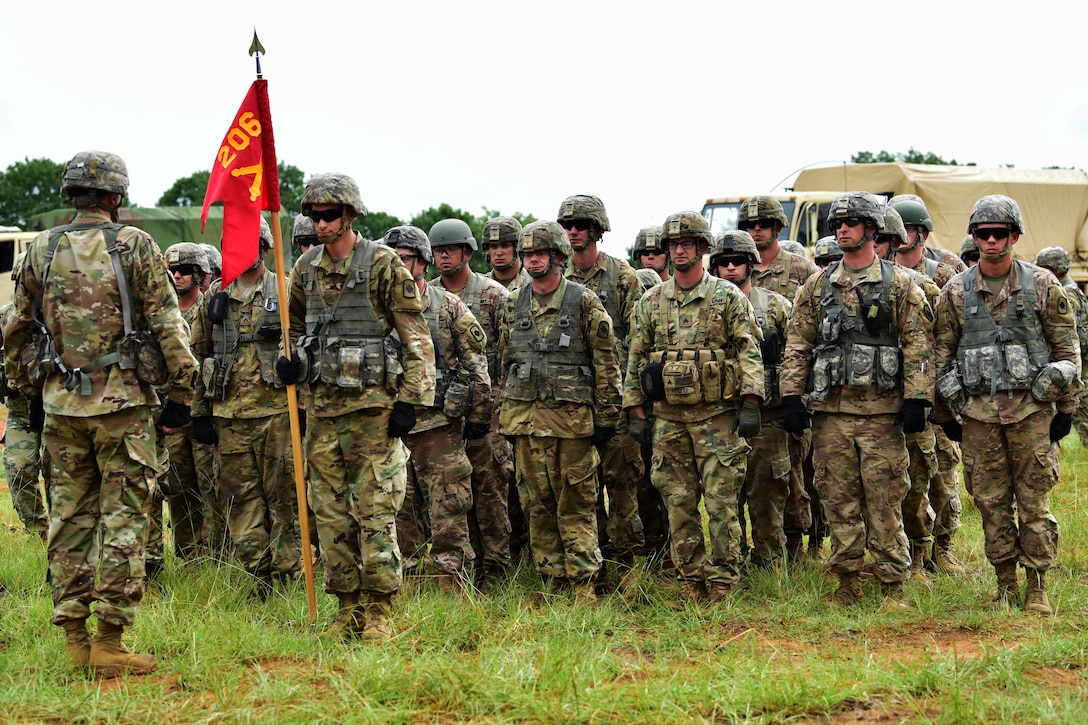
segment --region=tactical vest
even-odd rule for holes
[[[527,283],[519,290],[514,312],[514,320],[509,342],[509,371],[501,398],[523,401],[554,400],[590,405],[594,404],[595,376],[591,356],[582,334],[582,312],[581,297],[586,287],[566,279],[566,288],[560,305],[559,316],[545,340],[538,331],[531,310],[533,292],[531,284]]]
[[[355,247],[347,277],[335,303],[330,307],[326,305],[319,284],[327,274],[323,268],[309,264],[302,265],[301,278],[306,295],[306,332],[298,341],[299,349],[308,353],[313,361],[312,380],[347,388],[386,386],[395,390],[402,370],[396,351],[386,341],[382,325],[373,308],[369,293],[371,268],[377,246],[374,242],[360,237]]]
[[[486,320],[482,315],[482,294],[484,287],[482,275],[472,272],[469,276],[465,286],[459,297],[482,325],[490,328],[490,320]],[[498,339],[488,339],[485,351],[485,356],[487,360],[489,373],[493,380],[497,379],[498,367]],[[441,284],[436,281],[431,288],[441,288]],[[497,337],[498,329],[491,333]]]
[[[784,341],[780,340],[777,328],[769,321],[769,291],[762,288],[750,286],[749,300],[752,305],[757,323],[763,334],[765,345],[772,337],[777,340],[780,346],[784,346]],[[779,373],[781,366],[781,353],[777,359],[770,362],[764,354],[765,388],[763,406],[768,407],[774,407],[781,404],[781,397],[779,387]]]
[[[1031,265],[1014,259],[1013,266],[1021,288],[1010,295],[1003,323],[999,326],[993,320],[985,300],[979,293],[978,288],[981,282],[977,266],[963,272],[964,308],[963,328],[957,352],[957,362],[963,377],[963,383],[969,395],[989,393],[991,402],[995,399],[996,393],[1030,389],[1036,375],[1050,360],[1050,353],[1036,318],[1034,306],[1035,298],[1034,276]]]
[[[841,286],[831,284],[832,273],[840,266],[841,261],[832,262],[825,271],[820,288],[822,316],[817,328],[817,343],[813,351],[814,358],[810,398],[813,403],[825,402],[831,389],[838,386],[856,389],[867,389],[875,385],[881,391],[897,389],[902,386],[902,368],[898,337],[893,329],[894,311],[891,305],[890,295],[894,264],[885,260],[878,260],[881,270],[881,283],[872,291],[876,294],[863,302],[858,286],[850,290],[858,296],[857,313],[851,313]]]
[[[261,379],[266,384],[282,387],[275,376],[275,365],[282,333],[282,329],[278,311],[276,275],[266,271],[263,286],[264,301],[258,323],[253,332],[240,334],[233,315],[227,314],[221,324],[213,324],[211,329],[213,367],[211,380],[205,380],[210,396],[223,401],[240,345],[254,344],[258,361]]]

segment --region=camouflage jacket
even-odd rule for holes
[[[347,388],[317,380],[307,384],[303,397],[308,414],[320,417],[333,417],[369,408],[392,408],[394,402],[401,401],[416,405],[430,406],[434,403],[435,377],[434,349],[426,322],[423,316],[423,302],[415,282],[392,248],[377,245],[370,271],[369,299],[386,335],[395,328],[402,344],[401,355],[403,374],[396,390],[384,386]],[[351,270],[352,256],[336,262],[330,258],[324,245],[318,245],[305,253],[292,268],[289,285],[291,337],[295,343],[306,330],[307,295],[315,295],[331,308],[336,304]],[[308,267],[316,274],[317,280],[312,290],[304,288],[302,270]]]
[[[1033,312],[1037,329],[1041,330],[1053,362],[1064,360],[1072,361],[1080,371],[1079,345],[1072,308],[1060,282],[1047,270],[1030,264],[1034,286]],[[947,373],[955,362],[963,334],[964,312],[964,272],[952,279],[942,290],[941,307],[935,345],[938,378]],[[1015,423],[1040,410],[1052,410],[1054,404],[1036,402],[1029,389],[998,393],[992,403],[988,394],[969,395],[960,415],[985,423],[1005,425]],[[982,284],[978,294],[985,300],[994,324],[1001,325],[1008,313],[1010,298],[1022,288],[1014,265],[1010,271],[1003,287],[995,297]],[[1078,380],[1067,394],[1057,400],[1057,410],[1071,414],[1076,408],[1080,384]],[[944,421],[951,419],[951,414],[938,399],[935,410],[935,420]]]
[[[891,307],[891,330],[897,340],[900,353],[899,367],[902,385],[891,391],[881,390],[874,384],[865,389],[835,385],[824,402],[811,404],[814,410],[862,415],[898,412],[905,398],[932,402],[935,388],[934,368],[929,333],[934,321],[934,313],[921,290],[906,269],[894,265],[888,294]],[[859,312],[858,292],[867,299],[874,297],[873,290],[882,286],[882,267],[879,259],[868,267],[867,276],[856,285],[844,272],[843,264],[838,262],[810,277],[798,291],[790,321],[781,384],[781,395],[804,395],[810,391],[815,348],[818,344],[818,330],[823,320],[822,290],[824,277],[830,274],[829,283],[841,288],[846,311],[852,316]]]
[[[41,316],[53,338],[57,354],[69,369],[81,368],[116,350],[125,333],[118,281],[102,228],[67,231],[58,241],[47,281],[42,279],[50,232],[42,232],[31,244],[14,294],[15,312],[5,332],[5,364],[10,386],[31,397],[41,393],[47,413],[75,417],[101,416],[127,408],[160,405],[158,394],[149,385],[139,382],[134,369],[122,369],[115,363],[84,374],[90,379],[91,395],[81,395],[79,389],[66,390],[61,372],[48,375],[40,391],[30,378],[18,355],[33,334],[32,307],[37,296],[42,293]],[[196,362],[190,351],[187,328],[179,311],[176,293],[164,258],[150,234],[126,225],[117,231],[117,244],[132,300],[135,327],[149,330],[161,348],[168,372],[169,399],[187,405],[192,402]],[[78,226],[110,223],[105,212],[80,210],[72,224]]]
[[[704,271],[701,281],[692,289],[686,292],[679,289],[674,278],[652,288],[638,302],[628,361],[628,374],[625,378],[623,404],[625,411],[646,403],[646,398],[638,376],[653,352],[681,349],[705,349],[724,350],[728,358],[736,358],[739,364],[739,389],[734,397],[715,403],[702,402],[692,405],[676,405],[664,400],[653,402],[655,416],[668,420],[686,422],[705,420],[738,407],[740,398],[746,395],[754,395],[762,399],[765,393],[765,380],[760,345],[762,335],[749,300],[733,283],[711,276]]]
[[[221,288],[221,280],[214,281],[196,309],[192,332],[192,351],[201,365],[201,373],[198,377],[192,415],[212,415],[222,418],[257,418],[279,414],[288,411],[287,392],[267,362],[263,367],[258,357],[257,344],[264,344],[274,348],[283,346],[279,341],[256,342],[256,333],[264,315],[274,315],[278,325],[278,308],[266,314],[264,306],[277,304],[277,299],[267,300],[266,281],[275,277],[274,272],[266,269],[249,290],[244,290],[237,279],[227,287],[228,305],[229,327],[240,337],[234,353],[216,356],[213,347],[215,328],[208,317],[208,303]],[[229,365],[223,399],[209,393],[207,386],[212,379],[215,366]]]
[[[462,379],[472,384],[472,394],[469,412],[464,418],[469,422],[480,423],[490,423],[492,411],[491,382],[484,353],[486,346],[486,332],[465,304],[454,294],[425,287],[423,294],[423,303],[429,306],[436,295],[442,295],[440,306],[437,311],[438,329],[431,331],[433,341],[438,342],[435,348],[436,364],[440,355],[444,357],[449,369],[459,371]],[[417,421],[411,432],[420,432],[443,426],[461,419],[451,419],[444,415],[440,407],[442,403],[436,395],[435,405],[430,407],[416,406]]]
[[[781,414],[781,398],[779,389],[772,390],[772,385],[777,389],[781,375],[781,359],[784,355],[787,337],[789,317],[792,311],[792,303],[782,295],[770,290],[749,286],[749,300],[752,304],[756,322],[763,331],[774,329],[778,337],[779,342],[780,358],[777,364],[764,360],[765,388],[763,399],[764,418],[766,419],[770,410],[772,418]],[[764,331],[763,337],[767,340],[767,335]]]
[[[907,269],[910,269],[927,278],[933,281],[939,289],[944,287],[947,283],[958,271],[943,261],[938,261],[933,274],[929,274],[927,270],[927,258],[924,254],[915,267],[908,267],[905,265],[899,265]]]
[[[814,263],[806,257],[781,249],[765,270],[752,267],[752,285],[776,292],[787,298],[792,303],[796,297],[796,292],[807,279],[820,269]]]
[[[563,438],[579,438],[592,436],[595,426],[616,426],[619,421],[621,394],[620,369],[616,359],[611,320],[595,293],[582,288],[579,329],[589,355],[594,378],[594,402],[592,406],[548,399],[526,402],[500,397],[500,432],[506,435],[528,435]],[[564,278],[545,304],[541,305],[530,285],[514,291],[508,301],[500,337],[500,391],[510,369],[510,340],[515,318],[515,306],[520,294],[534,295],[529,305],[534,324],[541,337],[546,338],[559,319],[561,303],[569,281]]]
[[[643,289],[636,272],[627,262],[613,257],[603,252],[599,252],[598,257],[592,266],[583,271],[574,265],[573,259],[568,261],[566,272],[567,278],[579,283],[596,293],[613,321],[616,341],[617,360],[626,361],[629,339],[633,330],[635,306],[641,296]],[[614,279],[614,283],[610,285],[610,279]],[[611,285],[615,289],[605,289]]]
[[[485,277],[493,280],[504,286],[509,293],[529,282],[530,277],[522,266],[515,275],[509,280],[504,282],[496,277],[493,269],[484,274]]]
[[[1088,298],[1076,282],[1072,280],[1067,273],[1060,281],[1072,308],[1075,321],[1082,361],[1082,370],[1088,370]]]
[[[954,274],[961,272],[966,270],[967,266],[959,256],[954,252],[937,247],[925,245],[923,255],[926,257],[947,265],[952,268]],[[943,288],[943,284],[939,283],[937,284]]]
[[[498,343],[509,293],[503,285],[475,272],[470,272],[467,282],[463,288],[456,291],[448,290],[462,300],[484,330],[487,337],[487,346],[485,350],[489,374],[493,380],[499,376],[498,364],[499,360]],[[442,286],[440,275],[429,282],[430,286]],[[496,396],[498,391],[492,390]]]

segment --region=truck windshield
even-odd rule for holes
[[[741,202],[711,203],[705,204],[701,214],[707,219],[712,233],[716,236],[722,232],[737,229],[737,222]],[[782,205],[787,219],[792,219],[796,202],[792,201],[783,201]],[[789,228],[784,228],[778,236],[781,241],[789,238]]]

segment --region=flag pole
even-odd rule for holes
[[[307,497],[302,450],[300,419],[296,384],[286,385],[291,433],[297,508],[300,526],[302,558],[306,587],[308,609],[311,625],[316,624],[317,615],[315,586],[307,501]],[[294,357],[290,331],[289,302],[285,274],[282,236],[278,207],[270,211],[277,290],[279,300],[278,304],[285,356],[289,359]],[[263,79],[259,55],[265,52],[254,29],[253,39],[248,54],[255,56],[257,80]]]

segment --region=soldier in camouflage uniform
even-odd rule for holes
[[[624,406],[630,415],[644,420],[646,399],[657,401],[654,406],[652,479],[667,504],[671,536],[671,554],[682,579],[681,600],[708,598],[713,602],[724,602],[740,579],[741,556],[737,506],[739,489],[744,482],[749,445],[744,439],[760,433],[760,401],[765,393],[764,370],[760,353],[761,333],[748,300],[734,284],[710,276],[703,268],[703,258],[713,241],[707,221],[697,212],[683,211],[668,216],[662,228],[673,266],[673,277],[645,294],[638,303],[624,386]],[[709,555],[703,529],[700,500],[709,517]]]
[[[392,600],[402,581],[401,558],[394,519],[405,497],[407,450],[401,440],[416,423],[415,405],[433,405],[435,384],[434,350],[416,283],[393,250],[365,239],[351,229],[351,221],[366,214],[355,180],[341,173],[315,174],[304,188],[301,211],[313,220],[320,243],[301,257],[292,269],[290,280],[291,332],[298,354],[276,360],[276,372],[285,384],[306,383],[303,393],[309,428],[305,443],[310,485],[310,504],[316,515],[325,570],[325,588],[338,597],[339,612],[330,629],[332,636],[384,639],[392,637]],[[385,338],[395,328],[401,344],[399,357]]]
[[[632,264],[638,268],[651,270],[657,274],[660,281],[667,281],[670,277],[668,251],[661,239],[662,231],[660,225],[641,228],[637,234],[632,252],[633,259]]]
[[[831,262],[842,259],[842,252],[833,236],[827,236],[819,239],[814,248],[814,260],[817,266],[821,268],[826,268]]]
[[[529,520],[530,544],[539,574],[555,593],[572,586],[581,600],[595,600],[595,580],[602,563],[595,509],[598,493],[599,446],[615,436],[620,410],[620,371],[615,355],[612,322],[595,293],[563,277],[562,271],[572,251],[565,231],[554,221],[537,221],[524,227],[517,249],[532,283],[511,293],[501,332],[500,433],[513,437],[519,490]]]
[[[981,198],[973,207],[968,227],[980,249],[980,264],[953,279],[942,291],[942,308],[936,344],[939,402],[934,416],[953,440],[961,440],[967,486],[982,517],[986,556],[997,572],[996,602],[1013,603],[1017,596],[1017,562],[1024,566],[1027,574],[1026,610],[1041,614],[1052,614],[1045,587],[1045,575],[1056,559],[1059,527],[1049,508],[1048,492],[1059,481],[1058,442],[1069,433],[1080,387],[1080,358],[1073,311],[1059,281],[1048,271],[1012,258],[1012,247],[1026,230],[1018,204],[1008,196],[992,195]]]
[[[1047,247],[1037,254],[1035,264],[1051,271],[1060,281],[1072,308],[1076,325],[1081,361],[1081,381],[1088,380],[1088,298],[1068,274],[1070,259],[1067,251],[1060,247]],[[1088,391],[1082,390],[1073,418],[1073,424],[1083,444],[1088,448]]]
[[[287,395],[282,381],[277,378],[275,365],[282,338],[276,275],[265,267],[263,256],[274,247],[271,231],[263,216],[260,221],[257,259],[223,290],[220,280],[213,283],[199,309],[193,325],[193,351],[202,365],[193,408],[193,437],[202,444],[215,445],[219,471],[218,484],[226,510],[230,534],[238,561],[256,581],[256,596],[263,600],[271,594],[273,577],[287,582],[301,571],[301,546]]]
[[[738,513],[744,548],[744,506],[748,506],[752,527],[751,563],[756,567],[771,568],[782,565],[785,555],[784,511],[789,493],[791,467],[788,434],[782,426],[782,408],[778,382],[789,317],[792,307],[791,301],[775,292],[751,285],[751,273],[760,256],[749,233],[737,230],[722,232],[709,252],[711,272],[735,284],[748,298],[762,333],[761,354],[763,362],[765,385],[761,410],[762,425],[759,434],[748,438],[750,447],[744,484],[739,492]]]
[[[911,562],[900,508],[910,486],[906,474],[908,459],[904,435],[924,431],[927,407],[931,404],[934,384],[931,348],[927,344],[926,324],[932,324],[933,314],[922,291],[905,271],[877,257],[871,242],[884,227],[884,199],[865,192],[852,192],[835,199],[828,213],[828,227],[834,229],[844,259],[811,277],[799,291],[791,318],[781,384],[786,430],[797,435],[811,424],[816,477],[831,531],[832,552],[828,563],[840,581],[832,602],[837,606],[850,606],[862,597],[859,578],[867,548],[874,556],[882,593],[892,601],[899,599]],[[811,417],[802,398],[806,392],[814,412]]]
[[[500,580],[511,565],[511,528],[508,510],[508,497],[514,475],[513,454],[509,443],[497,433],[497,425],[480,437],[466,441],[466,451],[472,464],[473,504],[469,519],[474,548],[480,561],[477,569],[482,583]],[[493,380],[498,376],[498,340],[506,302],[510,294],[503,285],[471,270],[468,264],[478,245],[468,224],[459,219],[445,219],[433,225],[428,235],[439,276],[429,282],[460,298],[484,328],[488,342],[486,353],[489,373]]]
[[[957,273],[962,271],[966,268],[964,263],[955,253],[927,243],[933,231],[933,223],[926,206],[919,196],[912,194],[901,194],[893,197],[889,200],[888,205],[896,208],[902,218],[910,240],[913,245],[920,237],[924,256],[928,259],[946,264]],[[942,286],[940,281],[937,286]]]
[[[509,291],[519,288],[529,281],[517,252],[517,241],[523,226],[516,218],[508,216],[499,216],[487,220],[482,231],[481,245],[492,269],[483,275],[500,283]]]
[[[600,251],[598,247],[604,233],[611,229],[605,206],[598,197],[587,195],[573,195],[564,200],[555,219],[567,232],[572,251],[566,270],[567,277],[596,293],[613,322],[617,358],[623,376],[635,306],[643,290],[635,271],[628,263]],[[645,547],[645,536],[639,510],[638,485],[644,474],[640,443],[629,436],[619,436],[597,446],[601,456],[600,489],[597,507],[599,541],[604,559],[616,561],[618,580],[626,587],[631,581],[627,575],[633,566],[635,554]],[[607,564],[601,571],[600,582],[602,590],[608,586]],[[621,415],[620,428],[627,429],[626,417]]]
[[[101,675],[148,672],[156,666],[154,656],[130,653],[121,642],[124,627],[132,625],[144,588],[144,549],[151,496],[163,471],[156,450],[152,407],[160,405],[154,386],[169,384],[169,395],[158,423],[169,431],[188,422],[195,365],[166,265],[155,241],[142,230],[116,224],[117,212],[128,186],[127,170],[121,157],[97,150],[78,153],[64,168],[61,191],[77,209],[73,223],[40,233],[30,249],[15,293],[15,313],[6,330],[5,366],[10,385],[29,398],[32,427],[44,430],[44,445],[54,465],[50,497],[49,567],[54,606],[51,622],[66,629],[69,656],[77,667],[89,666]],[[93,601],[99,629],[91,643],[86,625]]]
[[[788,228],[788,220],[780,203],[772,195],[754,195],[743,202],[738,213],[738,229],[750,233],[760,254],[761,260],[752,273],[752,285],[776,292],[792,302],[798,289],[818,268],[806,257],[781,249],[778,238],[783,229]],[[784,522],[789,561],[797,561],[803,557],[803,534],[810,534],[810,550],[818,557],[824,521],[819,500],[812,478],[806,475],[806,461],[811,460],[811,433],[806,431],[803,435],[790,437],[791,481]]]
[[[972,236],[968,235],[961,244],[960,253],[960,257],[967,267],[972,267],[978,264],[980,256],[979,249],[977,244]]]
[[[398,516],[398,531],[402,551],[414,551],[421,548],[422,541],[405,541],[400,522],[406,521],[408,530],[423,528],[430,533],[429,558],[442,592],[453,593],[470,577],[474,553],[470,540],[468,515],[472,508],[471,464],[465,450],[465,440],[480,440],[489,432],[492,409],[490,380],[485,354],[487,339],[482,327],[461,299],[439,286],[427,286],[425,279],[426,267],[433,262],[431,246],[424,231],[414,226],[397,226],[386,232],[382,243],[394,249],[414,279],[421,294],[435,351],[437,383],[434,406],[416,406],[417,423],[404,441],[411,452],[409,471],[409,490],[418,490],[425,509],[416,513],[412,505],[403,505]],[[426,527],[414,526],[413,517]]]
[[[49,463],[42,460],[41,431],[33,428],[30,421],[30,400],[23,394],[7,385],[6,377],[1,378],[3,399],[8,412],[6,428],[3,439],[3,463],[14,509],[26,532],[38,537],[46,543],[49,526],[47,509],[42,496],[39,475],[45,478],[47,499],[49,486]],[[15,310],[13,302],[9,302],[0,307],[0,350],[4,349],[3,331],[11,319]],[[15,261],[12,271],[12,280],[18,285],[19,273],[26,255],[21,255]],[[19,354],[13,350],[12,355]]]
[[[294,250],[298,257],[306,253],[314,246],[320,243],[317,236],[312,220],[300,213],[296,216],[293,224],[292,239]]]

